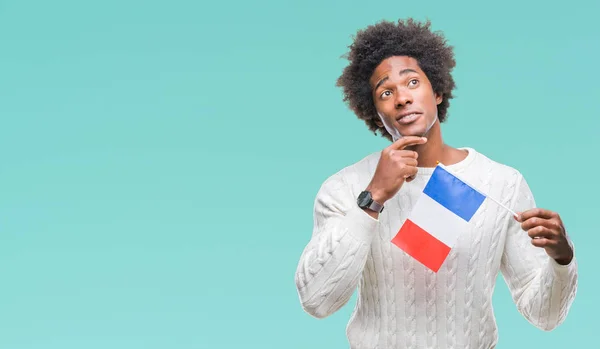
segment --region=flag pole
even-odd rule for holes
[[[481,194],[506,210],[511,213],[514,217],[518,217],[518,214],[506,206],[501,203],[497,200],[484,193],[477,189],[477,188],[455,174],[453,173],[439,161],[436,161],[438,165],[439,166],[470,186],[475,190]]]

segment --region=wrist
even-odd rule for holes
[[[564,266],[569,264],[572,260],[572,258],[567,258],[565,259],[555,259],[556,263],[560,265],[562,265]]]
[[[558,264],[562,265],[566,265],[570,264],[574,256],[574,254],[572,250],[570,250],[568,254],[564,257],[555,258],[555,260]]]
[[[372,196],[374,194],[369,190],[365,189],[365,190],[361,192],[357,198],[357,205],[371,215],[371,212],[377,215],[383,211],[384,207],[383,203],[378,201]]]
[[[388,199],[383,190],[380,190],[376,188],[369,185],[369,186],[364,190],[370,192],[371,194],[372,199],[377,203],[383,206]]]

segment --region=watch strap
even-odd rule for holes
[[[382,212],[384,207],[383,205],[379,203],[374,200],[371,200],[371,202],[368,206],[368,210],[369,209],[373,211],[381,213]]]

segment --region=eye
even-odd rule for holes
[[[388,90],[384,91],[384,92],[380,94],[380,98],[384,99],[390,96],[391,96],[391,91]]]
[[[417,86],[418,84],[418,80],[416,79],[411,79],[409,82],[409,86],[412,87]]]

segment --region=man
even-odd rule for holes
[[[537,208],[527,183],[519,171],[489,159],[472,148],[454,148],[444,143],[440,125],[445,120],[455,84],[451,75],[455,62],[452,50],[441,34],[430,31],[430,24],[407,20],[396,23],[383,21],[358,32],[348,56],[350,62],[337,82],[344,90],[344,100],[373,133],[377,131],[392,142],[389,146],[334,174],[322,184],[315,201],[313,234],[301,256],[296,274],[296,285],[303,309],[314,317],[323,318],[331,315],[347,303],[354,290],[358,287],[358,300],[346,331],[351,348],[495,348],[498,339],[492,304],[492,294],[498,273],[502,273],[520,313],[532,324],[543,330],[552,330],[565,320],[577,290],[577,267],[573,247],[557,212]],[[462,232],[440,269],[434,273],[391,242],[422,192],[438,161],[472,185],[518,213],[516,218],[496,203],[486,200],[476,213],[467,230]]]

